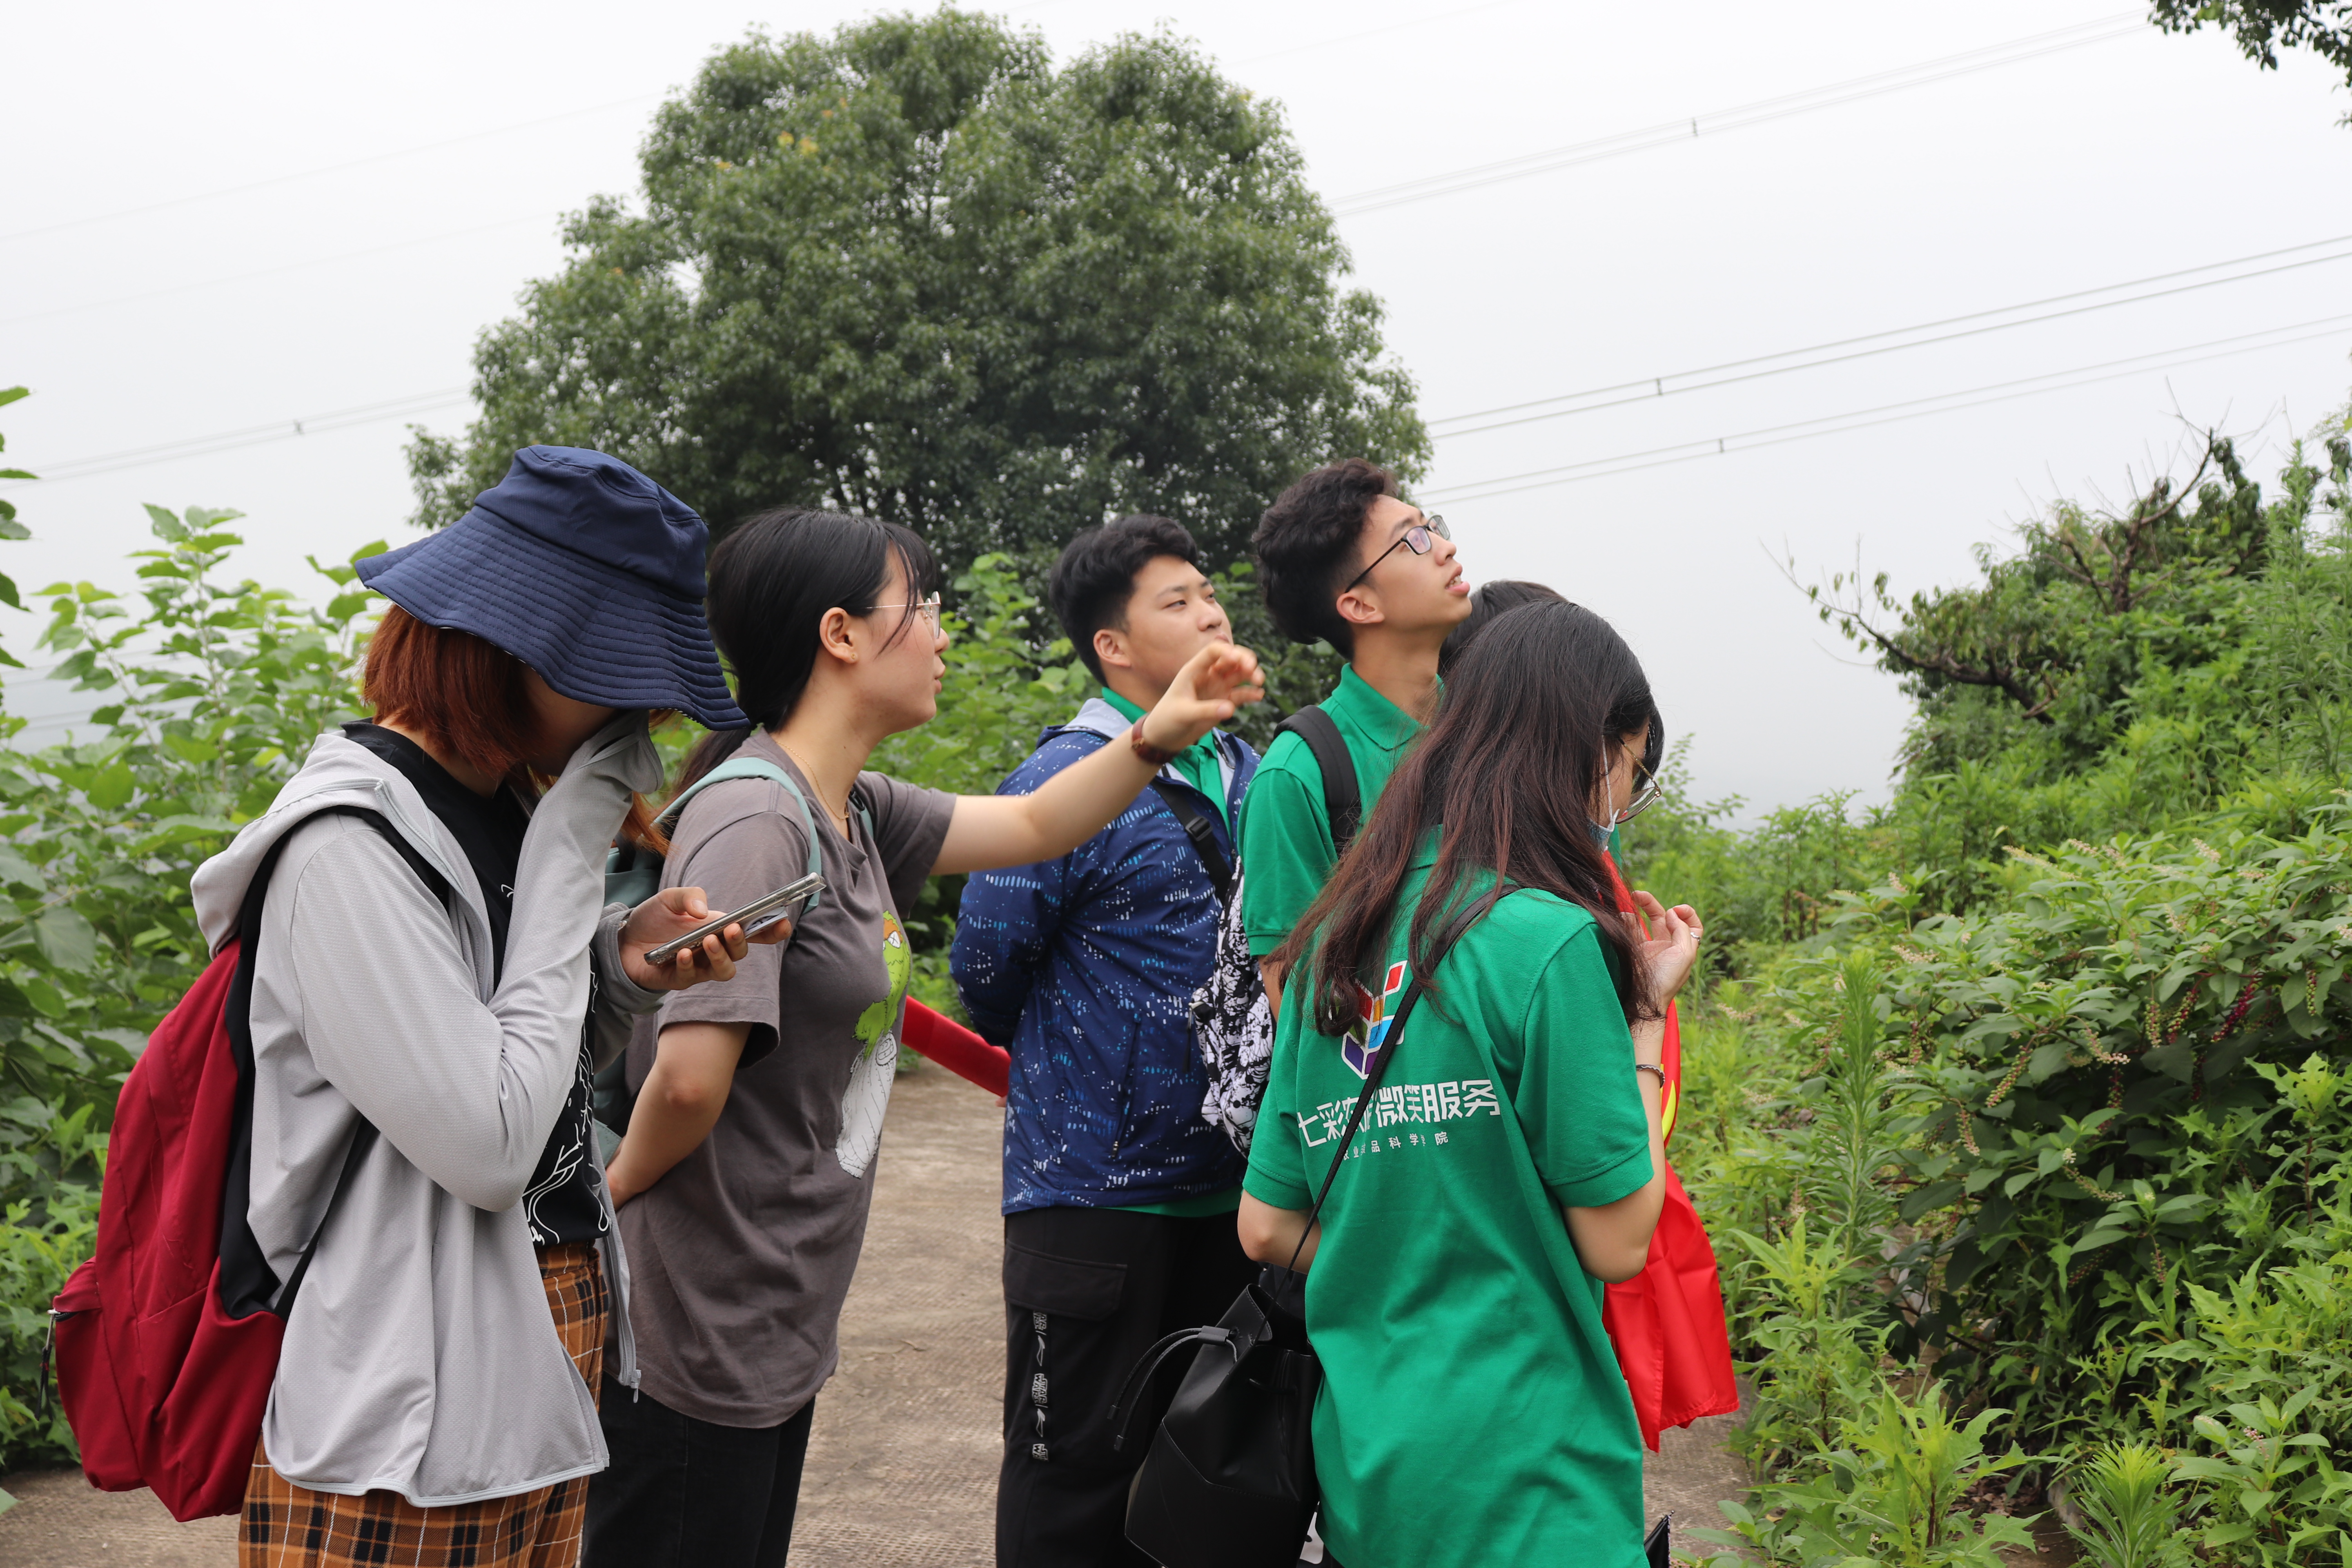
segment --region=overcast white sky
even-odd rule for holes
[[[1522,0],[1256,4],[1049,0],[1009,8],[1066,58],[1098,40],[1164,22],[1287,110],[1318,189],[1333,198],[1695,117],[1697,132],[1645,150],[1345,216],[1340,226],[1433,419],[1696,369],[2342,237],[2241,271],[2352,252],[2352,105],[2330,71],[2301,57],[2263,74],[2219,37],[2168,37],[2147,29],[1743,128],[1714,112],[2129,14],[2116,0],[1992,0],[1962,8],[1824,0],[1770,7],[1704,0],[1670,8]],[[435,429],[460,426],[475,334],[561,259],[556,217],[595,194],[635,190],[635,151],[652,106],[745,29],[828,29],[866,7],[704,0],[340,6],[121,3],[0,8],[8,177],[0,204],[0,379],[37,395],[0,413],[11,464],[32,468],[425,395]],[[1949,342],[1445,440],[1424,491],[1451,518],[1473,577],[1538,576],[1611,616],[1644,658],[1673,730],[1692,735],[1701,788],[1769,807],[1841,787],[1881,795],[1907,710],[1890,678],[1857,666],[1772,565],[1787,551],[1808,576],[1860,560],[1904,590],[1966,580],[1970,553],[2061,495],[2119,497],[2172,458],[2185,419],[2254,437],[2260,472],[2352,390],[2352,258]],[[35,540],[0,551],[0,566],[29,589],[61,576],[128,586],[124,552],[148,543],[141,504],[236,506],[249,513],[244,569],[267,583],[307,588],[303,558],[408,535],[402,418],[11,489]],[[2086,384],[1742,451],[1740,436],[2145,356],[2142,367]],[[1725,453],[1610,474],[1622,454],[1689,454],[1723,437]],[[1496,494],[1494,479],[1577,466],[1575,482]],[[37,622],[0,610],[8,646],[24,654]]]

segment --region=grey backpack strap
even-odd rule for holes
[[[660,821],[666,831],[673,829],[685,805],[704,789],[716,783],[746,778],[764,779],[781,784],[797,804],[803,819],[807,847],[806,873],[818,874],[822,869],[822,857],[812,809],[799,784],[783,769],[760,759],[737,757],[723,763],[678,795],[663,813]],[[823,898],[822,890],[809,899],[802,912],[815,908]],[[860,806],[861,816],[866,816],[871,836],[870,818]]]

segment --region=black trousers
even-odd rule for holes
[[[690,1417],[607,1379],[602,1388],[600,1416],[612,1462],[590,1482],[582,1568],[784,1568],[813,1418],[814,1400],[780,1426],[740,1429]]]
[[[1180,1218],[1108,1209],[1055,1208],[1020,1212],[1005,1220],[1007,1364],[1004,1400],[1006,1446],[1001,1469],[997,1515],[998,1568],[1148,1568],[1150,1561],[1126,1542],[1123,1523],[1129,1484],[1179,1373],[1173,1369],[1160,1381],[1160,1407],[1145,1410],[1135,1425],[1138,1439],[1123,1453],[1113,1453],[1108,1415],[1126,1376],[1151,1344],[1168,1331],[1215,1322],[1258,1270],[1241,1250],[1234,1215]]]

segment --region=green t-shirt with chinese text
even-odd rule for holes
[[[1253,956],[1263,957],[1281,946],[1328,881],[1338,858],[1325,802],[1323,775],[1311,748],[1297,734],[1285,731],[1267,748],[1244,802],[1241,825],[1244,921]],[[1403,750],[1422,734],[1424,728],[1349,668],[1332,694],[1320,704],[1345,739],[1356,768],[1360,797],[1360,820],[1368,822]]]
[[[1332,1187],[1304,1295],[1307,1321],[1325,1376],[1312,1426],[1325,1540],[1347,1568],[1428,1568],[1516,1562],[1637,1568],[1643,1562],[1642,1443],[1633,1407],[1602,1322],[1603,1285],[1580,1265],[1560,1207],[1608,1205],[1643,1186],[1653,1173],[1629,1032],[1591,915],[1550,894],[1523,889],[1500,901],[1462,937],[1415,1010]],[[1436,857],[1433,835],[1405,887],[1384,973],[1370,978],[1360,1030],[1341,1039],[1318,1035],[1307,1021],[1307,983],[1288,985],[1244,1190],[1267,1205],[1309,1209],[1364,1080],[1366,1035],[1376,1052],[1412,975],[1405,944],[1411,914]]]

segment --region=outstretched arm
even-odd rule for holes
[[[1160,768],[1122,738],[1064,770],[1033,794],[1024,796],[959,796],[932,875],[941,875],[1026,864],[1060,858],[1096,835],[1131,803]],[[1243,705],[1262,700],[1263,690],[1255,655],[1247,649],[1220,642],[1202,650],[1180,672],[1159,704],[1139,723],[1145,744],[1171,754],[1183,750]]]

